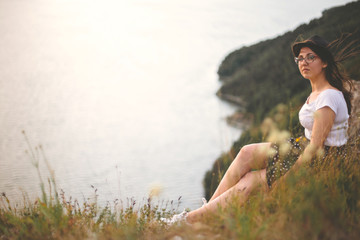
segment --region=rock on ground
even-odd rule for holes
[[[360,135],[360,81],[353,81],[354,86],[352,104],[352,112],[349,121],[349,132],[348,130],[349,138],[351,139],[358,140]]]

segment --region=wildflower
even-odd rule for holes
[[[312,157],[311,152],[315,152],[314,151],[316,147],[315,145],[311,144],[309,144],[308,147],[309,147],[309,151],[307,153],[306,150],[302,156],[303,161],[306,162],[310,161]]]
[[[319,148],[316,153],[316,154],[318,158],[322,158],[324,155],[325,154],[324,149],[320,148]]]
[[[277,130],[273,130],[272,132],[271,130],[269,137],[268,136],[268,141],[277,143],[281,143],[286,141],[290,136],[290,134],[289,132],[284,130],[282,131]]]
[[[263,122],[261,126],[261,130],[264,135],[266,135],[274,129],[276,128],[275,125],[274,121],[270,118],[266,118]]]
[[[157,197],[160,195],[163,190],[163,187],[159,184],[153,184],[150,189],[150,193],[149,194],[150,198]]]
[[[277,153],[275,149],[273,148],[269,148],[267,152],[268,157],[273,158],[276,154]]]
[[[282,155],[282,156],[287,154],[290,150],[291,148],[291,144],[288,142],[284,142],[286,143],[281,144],[279,148],[280,155]]]

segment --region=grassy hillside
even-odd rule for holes
[[[167,227],[159,218],[172,215],[177,207],[177,203],[157,201],[154,195],[139,202],[131,198],[127,203],[121,203],[115,200],[103,208],[98,205],[96,199],[96,189],[94,189],[94,196],[83,203],[66,196],[63,192],[57,190],[54,179],[49,181],[50,193],[46,192],[43,184],[43,196],[32,203],[25,196],[23,205],[18,205],[10,202],[4,193],[0,197],[0,239],[135,239],[167,239],[171,240],[190,239],[231,239],[254,240],[262,239],[267,240],[297,240],[320,239],[324,240],[351,239],[359,239],[360,233],[360,193],[358,189],[360,185],[360,162],[358,158],[360,148],[358,144],[348,149],[347,159],[339,159],[330,155],[323,162],[312,167],[305,165],[297,172],[278,182],[270,192],[254,192],[247,203],[239,206],[235,197],[229,201],[229,206],[205,217],[202,222],[191,225],[182,223]]]

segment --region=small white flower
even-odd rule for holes
[[[287,142],[286,142],[282,144],[281,144],[279,149],[280,155],[286,155],[288,152],[289,154],[289,152],[291,148],[291,144]]]
[[[162,193],[163,189],[162,185],[158,184],[153,184],[150,189],[150,193],[149,194],[150,198],[157,197]]]

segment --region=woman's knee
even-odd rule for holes
[[[266,153],[271,144],[268,143],[259,143],[255,144],[245,145],[239,152],[235,160],[240,163],[244,166],[248,167],[250,169],[261,169],[265,167],[266,158],[267,154]]]
[[[240,163],[240,162],[244,164],[249,164],[253,158],[254,148],[252,145],[246,145],[242,147],[236,157],[235,160],[236,161]]]
[[[235,181],[239,181],[247,172],[251,170],[250,166],[251,158],[251,148],[249,148],[246,144],[239,152],[232,163],[228,171],[228,176],[232,178]]]

